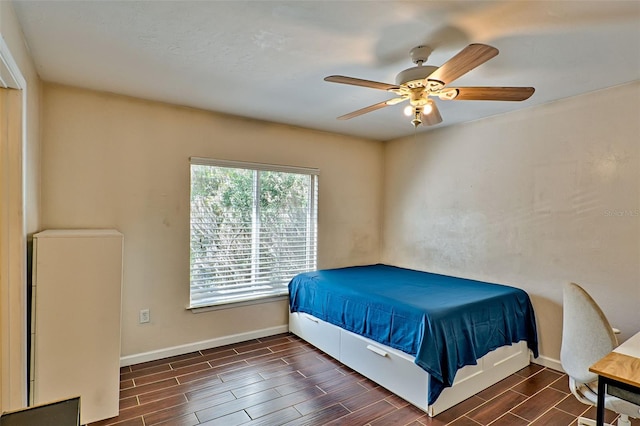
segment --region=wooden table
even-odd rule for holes
[[[610,353],[590,367],[589,371],[599,375],[598,388],[597,415],[596,425],[601,426],[604,424],[604,400],[609,385],[632,393],[640,397],[640,331]],[[637,403],[634,398],[633,402]]]

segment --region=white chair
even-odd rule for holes
[[[597,405],[597,375],[588,371],[589,367],[614,349],[618,344],[614,331],[600,308],[587,292],[577,284],[569,283],[563,288],[563,327],[561,351],[561,365],[569,377],[569,386],[571,391],[580,402],[591,405]],[[640,417],[640,406],[631,403],[610,395],[605,395],[605,407],[620,414],[617,426],[630,426],[629,416],[635,418]],[[595,420],[579,417],[578,426],[595,426]],[[615,389],[608,387],[615,393]]]

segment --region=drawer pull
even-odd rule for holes
[[[305,316],[305,318],[314,323],[318,324],[320,322],[316,319],[312,318],[308,316]]]
[[[387,352],[379,348],[372,345],[367,345],[366,348],[371,351],[382,357],[386,357],[388,354]]]

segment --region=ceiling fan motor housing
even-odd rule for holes
[[[409,88],[425,87],[425,79],[435,71],[439,68],[438,67],[426,65],[427,66],[418,66],[406,69],[397,74],[396,79],[396,84],[399,86],[405,86]]]

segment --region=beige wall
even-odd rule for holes
[[[319,267],[331,267],[376,262],[379,258],[379,242],[383,143],[220,115],[214,113],[55,85],[45,84],[43,89],[42,206],[42,228],[116,228],[125,235],[122,347],[122,355],[127,356],[287,324],[287,302],[279,302],[194,314],[185,309],[189,298],[189,156],[319,168]],[[144,308],[150,308],[151,324],[138,325],[138,311]]]
[[[408,267],[519,286],[530,292],[536,309],[543,360],[558,361],[561,333],[561,285],[568,280],[583,284],[600,303],[613,323],[623,329],[623,339],[636,331],[640,316],[636,308],[640,299],[640,170],[639,141],[640,82],[479,121],[443,129],[384,144],[67,87],[46,84],[43,97],[42,228],[115,227],[125,234],[125,265],[122,354],[126,356],[286,324],[286,302],[281,302],[196,314],[184,310],[188,300],[188,157],[197,156],[321,168],[319,267],[332,267],[381,261]],[[141,308],[151,308],[152,324],[139,325],[136,318]],[[383,219],[381,243],[377,237]]]
[[[386,145],[382,245],[384,262],[413,268],[523,287],[531,295],[537,315],[541,354],[553,362],[559,360],[562,318],[562,285],[569,280],[582,284],[600,304],[612,323],[623,330],[624,339],[640,329],[640,120],[640,81],[630,84],[474,122],[421,134],[417,139],[409,138],[393,141]]]

